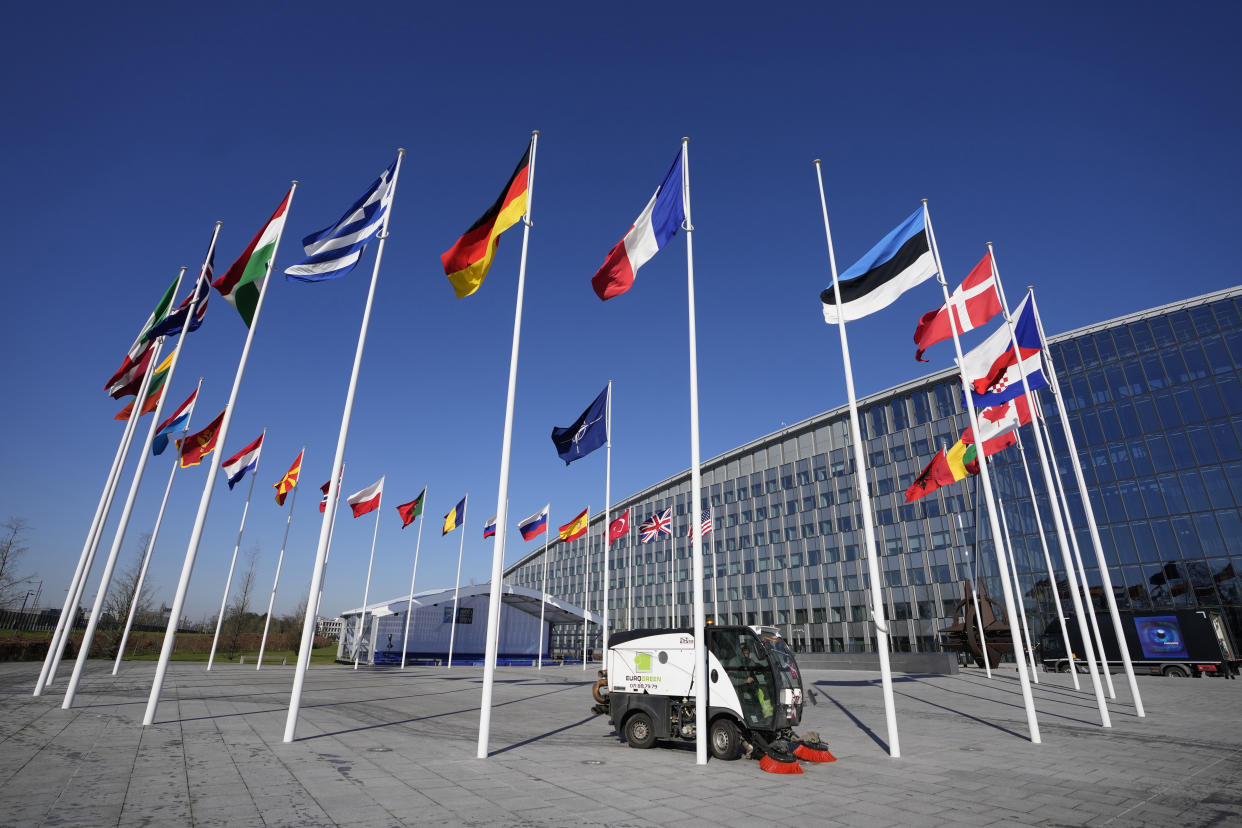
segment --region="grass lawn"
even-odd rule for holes
[[[297,652],[292,650],[278,650],[266,649],[264,653],[264,665],[280,665],[283,658],[290,667],[295,664],[297,659]],[[239,652],[235,658],[230,659],[227,654],[217,650],[215,664],[240,663],[243,656],[247,665],[255,664],[258,656],[258,649]],[[330,664],[334,662],[338,646],[334,643],[328,646],[312,649],[311,664]],[[170,659],[174,661],[208,662],[210,652],[201,652],[179,653],[175,652]],[[151,654],[126,658],[125,660],[157,661],[159,656],[159,652]]]

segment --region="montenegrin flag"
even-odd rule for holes
[[[935,262],[929,247],[924,209],[921,205],[911,216],[877,243],[871,250],[838,277],[841,305],[837,304],[836,293],[830,284],[820,294],[825,320],[829,324],[860,319],[888,307],[907,290],[936,275]]]
[[[354,519],[375,510],[380,508],[385,477],[381,477],[377,482],[366,488],[349,496],[347,501],[351,508]]]
[[[227,483],[230,490],[243,479],[246,473],[256,468],[259,460],[264,435],[261,434],[257,439],[220,465],[227,477]]]
[[[179,452],[181,468],[187,468],[201,463],[203,459],[215,449],[225,412],[223,410],[209,425],[200,431],[185,438],[176,440],[176,444]]]
[[[268,222],[251,241],[238,259],[213,285],[226,301],[238,311],[247,327],[251,325],[263,282],[269,271],[284,225],[292,193],[291,189]]]
[[[289,492],[296,487],[300,474],[304,453],[304,448],[299,454],[286,474],[274,486],[277,490],[275,497],[277,504],[283,506]]]
[[[587,531],[589,523],[589,505],[569,523],[560,527],[559,532],[559,536],[562,541],[571,541],[583,536]]]
[[[495,202],[470,227],[449,250],[441,255],[444,270],[459,299],[471,295],[481,286],[494,258],[500,234],[517,223],[526,212],[530,145],[527,149]]]

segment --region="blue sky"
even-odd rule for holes
[[[407,589],[415,530],[401,531],[393,506],[430,485],[418,587],[452,586],[459,537],[440,538],[438,518],[469,491],[463,582],[487,580],[492,550],[480,531],[495,507],[521,228],[506,234],[489,277],[477,295],[456,301],[438,258],[494,199],[535,129],[540,129],[509,497],[515,520],[551,501],[554,525],[603,500],[603,452],[565,468],[552,449],[550,428],[571,422],[610,379],[615,383],[612,495],[616,500],[689,466],[685,244],[681,234],[641,271],[631,293],[601,304],[588,280],[655,190],[683,135],[690,136],[703,458],[845,402],[838,338],[823,322],[817,295],[830,281],[812,159],[821,157],[839,266],[844,269],[927,197],[949,280],[959,282],[992,240],[1011,299],[1034,283],[1052,333],[1234,284],[1242,116],[1233,101],[1242,65],[1233,37],[1242,14],[1234,4],[1051,4],[1017,9],[985,4],[821,4],[753,6],[640,4],[617,16],[578,4],[356,7],[310,3],[212,6],[37,4],[12,9],[0,81],[9,110],[0,159],[8,256],[0,328],[11,371],[0,446],[0,517],[25,517],[45,603],[60,606],[121,429],[102,387],[178,265],[199,266],[215,220],[223,221],[216,266],[226,268],[271,213],[294,178],[301,180],[277,267],[296,262],[300,237],[332,223],[404,146],[406,150],[347,449],[346,493],[388,476],[372,596],[395,597]],[[319,524],[315,488],[328,477],[374,250],[350,277],[322,285],[271,284],[225,455],[269,429],[242,550],[259,545],[260,604],[264,604],[286,520],[270,489],[304,443],[308,454],[276,610],[288,611],[307,590]],[[849,330],[860,396],[949,365],[951,346],[935,346],[926,367],[913,362],[915,320],[942,302],[932,282]],[[225,404],[246,330],[235,312],[214,296],[204,327],[189,338],[171,393],[178,403],[205,376],[197,424],[204,425]],[[216,612],[245,497],[218,482],[186,609],[193,620]],[[170,601],[207,467],[179,473],[152,567],[155,600]],[[360,603],[373,520],[339,520],[323,605],[328,614]],[[169,466],[164,458],[150,464],[123,550],[124,566],[153,521]],[[511,534],[508,562],[532,547]]]

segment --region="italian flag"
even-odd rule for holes
[[[222,276],[213,283],[224,299],[238,311],[247,327],[251,327],[264,279],[269,271],[280,240],[293,190],[291,189],[266,225],[252,240],[242,254]]]

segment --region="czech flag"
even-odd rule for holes
[[[539,512],[529,517],[521,522],[518,527],[524,539],[528,541],[547,531],[547,524],[549,513],[550,503]]]

